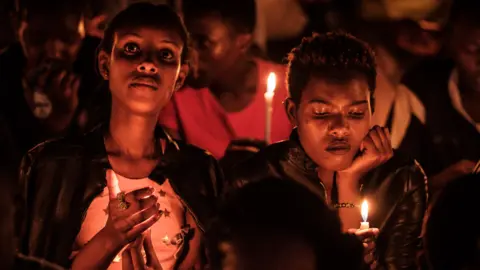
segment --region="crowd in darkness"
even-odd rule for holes
[[[467,270],[480,269],[480,224],[477,197],[480,186],[480,2],[471,0],[418,1],[334,0],[184,0],[160,1],[103,0],[1,0],[0,13],[0,263],[2,269],[155,269],[297,269],[376,269]],[[265,94],[274,79],[275,84],[272,98]]]

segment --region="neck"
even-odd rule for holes
[[[324,169],[320,167],[319,166],[317,170],[318,176],[324,185],[327,190],[327,192],[330,192],[333,186],[334,171]]]
[[[111,138],[113,141],[112,150],[117,151],[124,155],[134,158],[142,158],[153,153],[155,148],[154,145],[154,133],[158,118],[156,115],[137,115],[130,113],[127,109],[113,101],[112,104],[112,111],[110,120],[109,130]]]
[[[247,89],[249,89],[252,84],[256,84],[256,66],[255,62],[251,59],[243,59],[238,63],[231,69],[222,76],[213,82],[210,88],[212,92],[219,95],[223,93],[228,92],[236,94],[241,94]]]

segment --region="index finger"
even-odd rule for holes
[[[364,240],[368,238],[375,237],[378,235],[379,231],[379,230],[375,228],[370,228],[372,229],[358,230],[354,233],[359,237],[363,239],[361,240]]]
[[[161,264],[160,264],[155,252],[152,241],[151,236],[151,231],[148,231],[148,232],[143,243],[143,245],[146,255],[146,265],[155,269],[162,269]]]
[[[376,148],[375,144],[369,134],[369,135],[366,136],[362,142],[364,151],[367,150],[371,151],[378,152],[377,147]]]
[[[127,199],[125,200],[131,202],[135,200],[138,200],[145,199],[153,195],[154,191],[154,188],[152,187],[145,187],[143,188],[138,189],[128,192],[125,197]]]
[[[106,173],[106,177],[107,185],[109,196],[110,199],[116,199],[118,194],[121,192],[119,187],[118,180],[118,179],[114,171],[110,169],[108,169]]]

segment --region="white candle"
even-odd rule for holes
[[[272,103],[276,86],[276,77],[275,73],[271,72],[268,77],[267,82],[267,89],[264,95],[265,99],[265,140],[267,144],[270,144],[271,140],[271,133],[272,111],[273,111],[272,107]]]
[[[361,206],[361,214],[363,221],[360,226],[360,230],[369,229],[369,222],[367,221],[368,219],[368,204],[366,200],[364,200]]]

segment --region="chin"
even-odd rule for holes
[[[331,171],[342,171],[349,168],[351,166],[352,162],[352,158],[349,154],[344,156],[326,157],[321,158],[319,162],[317,164],[322,168]]]
[[[129,102],[126,106],[131,113],[137,115],[153,115],[158,114],[161,110],[162,107],[157,104],[155,104],[151,102]]]

